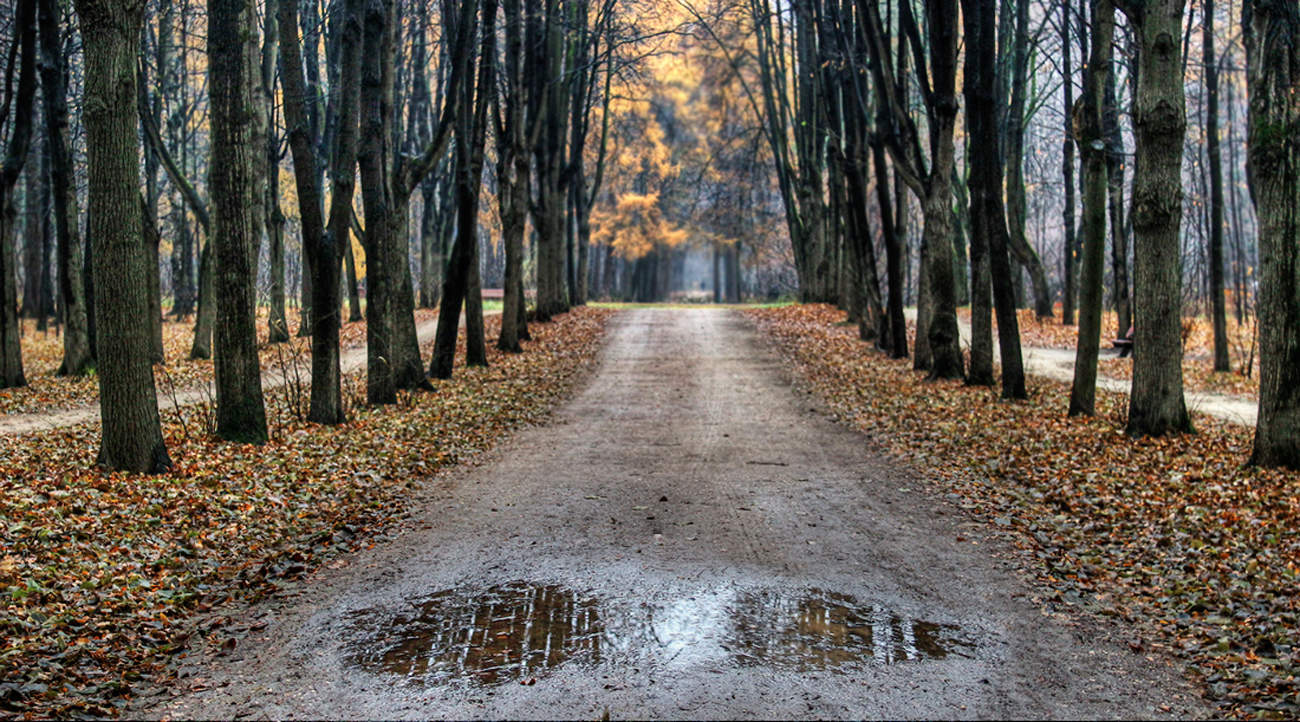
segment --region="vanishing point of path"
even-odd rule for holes
[[[1130,652],[1122,629],[1046,616],[1030,598],[1034,591],[1002,559],[1012,553],[909,471],[874,451],[868,438],[828,421],[785,381],[778,361],[737,311],[640,309],[617,314],[594,376],[546,425],[521,431],[478,465],[437,477],[417,493],[412,516],[398,531],[308,577],[293,593],[254,607],[231,625],[248,635],[217,648],[196,650],[183,662],[177,687],[139,701],[131,716],[206,718],[494,718],[1011,717],[1206,717],[1197,696],[1163,659]]]

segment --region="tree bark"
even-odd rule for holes
[[[1125,159],[1123,135],[1120,129],[1115,74],[1109,72],[1106,83],[1103,119],[1107,150],[1108,199],[1112,253],[1111,257],[1113,305],[1117,313],[1119,333],[1126,333],[1132,323],[1128,265],[1128,226],[1125,215],[1124,193],[1125,185]]]
[[[260,107],[260,51],[258,40],[256,8],[252,0],[208,0],[209,97],[212,135],[210,169],[217,320],[214,330],[217,434],[228,441],[259,444],[268,440],[257,345],[255,291],[258,240],[263,220],[261,216],[266,176],[262,163],[266,145],[257,142]]]
[[[1063,292],[1062,325],[1071,325],[1075,323],[1076,280],[1075,263],[1076,243],[1075,220],[1074,130],[1072,126],[1075,108],[1071,49],[1072,45],[1073,11],[1072,3],[1061,3],[1061,41],[1065,131],[1062,149],[1062,165],[1065,201],[1063,220],[1064,237],[1063,258]]]
[[[32,122],[36,85],[36,43],[35,0],[18,0],[14,28],[17,35],[15,50],[21,50],[21,67],[14,96],[5,100],[12,103],[13,122],[8,147],[0,164],[0,389],[25,386],[26,382],[22,361],[17,299],[16,257],[15,244],[17,220],[15,189],[27,159],[32,132]],[[5,84],[7,90],[13,87],[10,77]]]
[[[143,21],[143,0],[76,0],[85,60],[84,120],[87,140],[89,237],[95,248],[92,253],[98,337],[98,375],[100,382],[101,442],[98,461],[109,469],[156,473],[169,469],[172,465],[162,438],[155,386],[149,356],[148,255],[140,235],[139,176],[136,77],[135,67]]]
[[[1025,108],[1028,91],[1029,35],[1029,0],[1016,0],[1015,36],[1012,45],[1011,99],[1007,113],[1006,178],[1006,206],[1011,250],[1019,262],[1029,271],[1035,299],[1035,315],[1040,318],[1049,318],[1053,315],[1052,300],[1045,271],[1041,261],[1026,237],[1024,228],[1026,223],[1024,165]]]
[[[1262,466],[1300,469],[1300,242],[1300,151],[1295,140],[1300,132],[1300,8],[1287,0],[1244,0],[1243,11],[1249,94],[1249,146],[1247,166],[1259,222],[1259,277],[1260,391],[1259,412],[1251,463]]]
[[[1219,133],[1218,71],[1214,43],[1214,0],[1203,0],[1203,63],[1206,92],[1206,151],[1208,158],[1210,190],[1210,226],[1208,254],[1213,335],[1214,371],[1229,372],[1230,363],[1226,323],[1226,309],[1224,267],[1224,202],[1222,160]]]
[[[457,120],[455,126],[457,233],[443,290],[433,353],[429,374],[434,378],[447,379],[452,375],[457,334],[461,309],[471,288],[473,268],[477,263],[478,206],[486,132],[487,114],[495,88],[495,30],[496,0],[485,0],[482,6],[482,50],[478,58],[478,91],[467,77],[460,89],[456,105]]]
[[[972,248],[977,241],[987,252],[997,316],[999,345],[1002,355],[1002,398],[1022,399],[1027,397],[1019,341],[1018,322],[1011,285],[1007,230],[1001,190],[1002,168],[995,143],[976,143],[968,150],[971,154],[971,172],[968,182],[971,198]],[[996,0],[964,0],[962,4],[966,35],[965,93],[967,100],[967,129],[971,138],[992,138],[996,133],[995,59]],[[987,301],[981,324],[988,324]],[[991,376],[991,358],[984,370]]]
[[[523,236],[525,231],[530,167],[527,151],[523,101],[524,84],[523,69],[523,23],[520,0],[503,0],[505,48],[503,67],[504,80],[498,102],[500,120],[496,130],[497,155],[498,209],[506,258],[502,322],[497,344],[500,350],[515,353],[522,351],[520,343],[520,323],[527,323],[523,316]]]
[[[1133,111],[1136,142],[1132,218],[1135,234],[1135,347],[1128,433],[1134,436],[1155,436],[1193,430],[1183,396],[1181,317],[1180,225],[1183,199],[1181,167],[1186,121],[1180,38],[1185,0],[1150,0],[1137,6],[1122,5],[1139,44],[1139,63]]]
[[[266,132],[264,205],[266,211],[265,226],[269,249],[270,301],[268,319],[268,343],[287,342],[290,336],[287,324],[286,301],[284,228],[286,221],[280,206],[279,174],[280,170],[280,145],[275,123],[276,71],[278,59],[279,27],[277,13],[271,8],[265,12],[261,68],[261,101]]]
[[[60,13],[58,0],[39,0],[39,21],[42,62],[40,67],[46,129],[51,165],[50,169],[57,250],[59,289],[59,306],[63,322],[63,357],[57,374],[63,376],[81,376],[88,372],[93,362],[88,332],[82,242],[79,227],[78,201],[71,154],[67,101],[68,64],[66,55],[60,45]]]
[[[1098,355],[1100,342],[1105,260],[1108,182],[1107,146],[1105,134],[1106,88],[1110,81],[1114,16],[1113,0],[1092,0],[1092,26],[1090,55],[1087,66],[1078,141],[1083,167],[1083,252],[1079,294],[1079,316],[1075,366],[1068,415],[1094,415]]]

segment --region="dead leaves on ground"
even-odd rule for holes
[[[801,377],[841,419],[864,431],[891,452],[924,465],[945,493],[966,509],[995,522],[1027,556],[1029,571],[1051,590],[1047,604],[1081,608],[1120,619],[1136,631],[1138,648],[1162,649],[1185,660],[1204,686],[1205,694],[1234,716],[1296,717],[1300,711],[1300,533],[1300,474],[1244,468],[1251,446],[1251,430],[1197,416],[1198,434],[1136,441],[1123,435],[1126,396],[1100,392],[1098,418],[1067,419],[1068,387],[1033,377],[1028,402],[999,401],[996,389],[968,388],[957,382],[927,382],[904,361],[894,361],[857,340],[853,329],[839,325],[845,314],[825,305],[812,305],[750,311],[762,331],[773,338]]]
[[[77,378],[60,378],[56,373],[62,361],[62,336],[52,324],[48,331],[35,331],[35,321],[24,320],[21,342],[24,367],[28,385],[24,387],[0,390],[0,414],[38,413],[82,407],[97,403],[99,390],[95,374]],[[210,386],[215,376],[211,359],[190,359],[194,330],[192,320],[176,321],[168,318],[162,326],[165,362],[154,366],[155,379],[160,401],[167,405],[172,394]],[[310,357],[310,338],[293,336],[284,344],[261,344],[260,351],[263,369],[273,368],[287,357]],[[365,321],[356,321],[343,324],[340,334],[340,346],[345,351],[365,346]],[[268,336],[266,309],[262,309],[258,319],[258,339],[265,340]],[[417,324],[436,317],[436,310],[420,309],[416,311]],[[288,327],[295,332],[300,322],[297,311],[289,312]]]
[[[29,436],[0,438],[0,587],[4,598],[0,610],[0,710],[29,716],[112,715],[126,702],[124,696],[140,675],[159,671],[166,653],[185,644],[186,618],[233,598],[265,593],[285,579],[302,576],[330,554],[402,516],[409,491],[439,468],[486,450],[507,430],[540,420],[594,358],[609,310],[581,309],[530,328],[535,336],[523,354],[502,354],[489,346],[490,368],[458,369],[453,380],[435,383],[435,392],[405,395],[397,406],[356,411],[348,423],[332,429],[293,421],[284,395],[268,395],[269,415],[279,419],[272,442],[261,448],[221,443],[182,426],[174,414],[165,414],[164,432],[177,470],[160,477],[105,473],[93,469],[99,429],[89,424]],[[364,372],[350,376],[349,387],[361,393]],[[199,416],[205,405],[195,405],[182,413]]]

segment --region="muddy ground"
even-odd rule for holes
[[[599,366],[582,390],[545,425],[520,432],[479,464],[430,480],[402,529],[310,576],[292,592],[241,613],[232,642],[198,647],[179,662],[179,680],[136,701],[134,717],[277,718],[542,718],[1035,717],[1202,717],[1212,714],[1167,660],[1129,651],[1122,628],[1046,615],[1032,600],[1034,589],[1012,568],[1012,551],[861,435],[834,424],[791,387],[779,363],[738,311],[637,309],[616,316]]]

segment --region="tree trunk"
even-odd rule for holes
[[[264,204],[266,212],[265,225],[269,249],[270,302],[268,320],[268,342],[276,343],[289,341],[286,310],[284,227],[286,221],[280,206],[279,171],[280,152],[275,120],[276,80],[279,34],[277,13],[271,7],[264,14],[264,32],[261,63],[261,85],[266,147],[265,152],[265,189]]]
[[[372,405],[397,403],[394,368],[395,352],[393,345],[392,278],[397,259],[390,254],[393,244],[390,237],[395,209],[386,160],[391,149],[387,147],[393,110],[392,75],[396,54],[388,22],[391,0],[372,1],[367,3],[363,33],[364,40],[360,119],[361,127],[358,155],[365,217],[364,242],[366,265],[367,402]]]
[[[1104,115],[1106,111],[1106,88],[1109,82],[1114,24],[1114,7],[1111,0],[1092,0],[1092,29],[1090,55],[1087,66],[1078,140],[1083,166],[1083,251],[1079,296],[1079,320],[1073,381],[1068,412],[1070,416],[1094,414],[1097,367],[1101,329],[1106,237],[1108,170]]]
[[[1075,269],[1076,236],[1075,223],[1074,130],[1072,126],[1075,108],[1071,50],[1074,8],[1071,3],[1061,3],[1061,38],[1063,89],[1064,102],[1063,111],[1065,130],[1062,149],[1062,164],[1065,200],[1063,219],[1064,238],[1063,257],[1063,294],[1062,325],[1071,325],[1075,323],[1076,278]]]
[[[1132,218],[1135,234],[1135,347],[1128,433],[1134,436],[1153,436],[1193,430],[1183,397],[1181,318],[1180,225],[1183,199],[1181,165],[1186,123],[1180,38],[1184,8],[1184,0],[1160,0],[1125,9],[1139,45],[1139,63],[1133,111],[1136,142]]]
[[[968,182],[971,197],[972,249],[978,243],[987,254],[998,321],[998,336],[1002,359],[1002,397],[1009,399],[1024,399],[1026,395],[1016,312],[1010,281],[1010,261],[1008,253],[1008,235],[1000,185],[1002,176],[1001,162],[995,143],[975,143],[970,149],[971,172]],[[965,75],[967,106],[967,129],[971,138],[990,138],[996,135],[995,54],[996,0],[963,0],[963,17],[966,29],[966,60]],[[981,380],[991,386],[991,359],[981,359]],[[989,324],[985,300],[982,325]],[[991,356],[991,347],[980,354]],[[976,350],[972,345],[972,366]]]
[[[150,360],[156,364],[165,362],[162,333],[161,284],[159,273],[161,235],[158,228],[156,212],[152,211],[146,198],[142,195],[140,199],[141,211],[141,233],[145,243],[149,273],[148,277],[149,311],[148,317],[150,348]]]
[[[98,462],[109,469],[156,473],[169,469],[172,465],[162,438],[155,386],[150,361],[148,275],[148,253],[140,236],[139,171],[137,132],[136,62],[143,21],[143,3],[118,0],[76,0],[85,60],[85,97],[83,103],[87,146],[89,235],[94,246],[93,267],[98,337],[97,372],[100,384],[101,440]],[[28,0],[19,7],[33,4]]]
[[[16,90],[8,82],[6,89],[15,95],[5,99],[6,104],[12,101],[13,118],[8,147],[0,164],[0,389],[26,386],[20,343],[20,322],[18,316],[15,242],[17,221],[15,189],[23,168],[27,161],[31,137],[36,84],[36,45],[35,0],[18,0],[13,28],[17,35],[14,51],[21,49],[21,67]],[[11,53],[11,67],[17,56]]]
[[[1025,233],[1026,213],[1024,166],[1025,111],[1028,89],[1029,37],[1029,0],[1016,0],[1016,22],[1012,53],[1011,100],[1007,113],[1006,180],[1006,208],[1011,249],[1019,263],[1029,271],[1035,298],[1035,315],[1040,318],[1049,318],[1053,315],[1052,300],[1045,270],[1037,254],[1029,243]]]
[[[255,291],[258,235],[261,229],[262,199],[265,195],[264,144],[257,142],[260,102],[257,15],[253,0],[208,0],[209,88],[212,136],[210,180],[212,203],[212,236],[217,323],[214,330],[217,434],[227,440],[260,445],[268,439],[257,345]]]
[[[952,235],[952,176],[954,160],[954,131],[958,106],[955,87],[957,52],[957,1],[943,0],[927,4],[931,61],[932,91],[935,96],[931,133],[932,154],[928,193],[924,201],[925,219],[923,248],[928,248],[930,255],[927,272],[931,302],[931,314],[927,332],[931,356],[930,379],[963,379],[965,371],[957,320]]]
[[[57,250],[59,289],[59,306],[63,322],[63,358],[57,373],[62,376],[82,376],[88,371],[93,362],[88,333],[82,242],[79,229],[79,215],[69,136],[67,98],[67,57],[60,46],[60,13],[58,0],[39,0],[39,19],[42,62],[40,66],[45,123],[51,162],[50,169]]]
[[[502,120],[496,132],[497,149],[498,209],[506,258],[502,322],[497,344],[500,350],[517,353],[523,350],[520,344],[520,325],[526,322],[523,312],[523,237],[525,230],[530,169],[524,124],[523,25],[520,0],[503,0],[505,46],[502,91],[498,99]]]
[[[358,276],[356,268],[355,250],[352,241],[351,225],[346,228],[347,234],[343,240],[345,244],[342,250],[344,263],[346,272],[345,276],[348,305],[348,323],[359,321],[364,318],[361,306],[359,293]],[[365,260],[369,265],[369,258]]]
[[[1259,222],[1259,277],[1260,389],[1259,412],[1251,463],[1263,466],[1300,469],[1300,243],[1300,151],[1294,142],[1300,130],[1300,7],[1284,0],[1244,0],[1243,11],[1249,92],[1249,140],[1248,169]]]
[[[213,329],[216,322],[215,289],[214,277],[215,263],[213,256],[212,239],[209,232],[209,237],[203,245],[199,263],[199,285],[197,297],[197,308],[195,328],[190,354],[190,359],[208,359],[212,357],[212,349]]]
[[[1222,163],[1219,134],[1218,69],[1214,46],[1214,0],[1205,0],[1203,7],[1203,61],[1206,92],[1206,148],[1210,178],[1210,197],[1209,270],[1213,333],[1214,371],[1227,373],[1230,369],[1228,341],[1226,327],[1226,309],[1223,248],[1224,242],[1224,201]]]
[[[474,269],[477,264],[478,207],[488,110],[494,90],[496,0],[484,0],[482,13],[482,50],[478,58],[479,71],[477,92],[467,76],[455,100],[457,117],[455,130],[457,233],[444,285],[433,354],[429,375],[435,378],[446,379],[452,376],[458,327],[461,309],[472,286]]]
[[[476,231],[475,235],[475,244],[472,250],[465,304],[466,334],[466,366],[488,367],[482,299],[481,264]]]
[[[903,277],[902,265],[904,249],[898,235],[894,217],[893,196],[890,190],[889,175],[882,142],[872,141],[871,148],[876,179],[877,198],[886,250],[886,275],[888,287],[886,309],[888,333],[886,347],[892,359],[906,359],[909,354],[904,310]]]
[[[1117,312],[1119,333],[1125,334],[1132,324],[1128,267],[1128,225],[1124,214],[1125,164],[1124,143],[1119,121],[1119,110],[1116,95],[1115,73],[1107,73],[1103,122],[1107,151],[1108,202],[1112,244],[1111,264],[1113,289],[1112,294],[1114,308]]]

